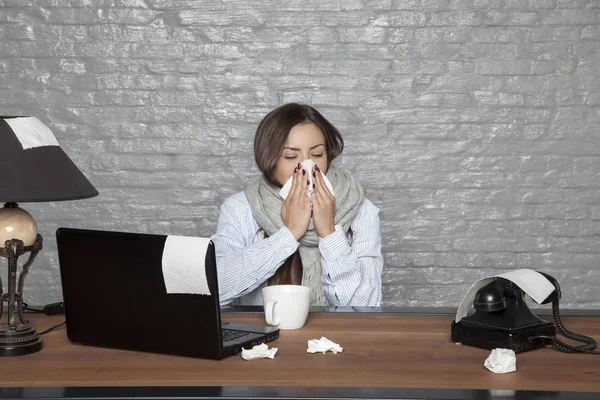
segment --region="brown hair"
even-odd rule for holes
[[[291,130],[295,126],[308,123],[314,123],[324,135],[328,164],[342,153],[344,145],[342,136],[337,129],[314,108],[307,105],[295,103],[289,103],[276,108],[264,117],[257,129],[254,142],[254,154],[256,163],[259,169],[268,181],[278,187],[282,186],[275,179],[273,174]]]

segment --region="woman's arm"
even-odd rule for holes
[[[380,306],[382,297],[381,280],[383,265],[383,259],[381,251],[381,236],[379,214],[378,208],[369,201],[365,199],[351,225],[354,235],[351,247],[343,230],[339,227],[332,233],[326,237],[320,239],[319,247],[321,254],[323,288],[331,303],[336,306]]]
[[[256,233],[256,225],[251,211],[244,194],[240,193],[227,199],[221,207],[217,231],[211,238],[215,246],[220,303],[224,305],[229,303],[236,298],[244,295],[254,290],[275,273],[278,267],[292,254],[296,251],[298,244],[290,230],[284,226],[278,231],[266,239],[252,243],[252,239]]]

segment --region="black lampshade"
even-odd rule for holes
[[[37,202],[84,199],[96,196],[98,192],[60,147],[49,129],[35,117],[0,117],[0,202]]]

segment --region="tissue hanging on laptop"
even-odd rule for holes
[[[207,282],[205,266],[205,259],[210,239],[206,238],[168,235],[165,241],[162,258],[162,267],[163,277],[167,293],[172,294],[192,294],[211,295]]]
[[[313,186],[314,178],[312,174],[315,163],[310,159],[306,159],[301,164],[302,168],[306,171],[306,175],[304,175],[310,183],[307,185],[307,194],[310,199],[311,195],[314,190]],[[288,180],[281,189],[279,193],[282,198],[286,199],[288,195],[291,188],[293,177],[292,175]],[[319,171],[315,171],[315,173],[320,173],[323,179],[326,186],[332,195],[335,197],[332,185],[326,175]]]

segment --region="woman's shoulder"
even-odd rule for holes
[[[380,209],[373,203],[368,199],[364,198],[356,214],[355,219],[368,219],[377,217],[379,215]]]
[[[242,191],[231,195],[225,199],[221,206],[219,220],[219,226],[217,229],[217,235],[231,235],[231,232],[234,232],[245,240],[250,240],[258,229],[257,223],[253,216],[251,208],[245,193]]]
[[[222,211],[228,211],[233,213],[237,213],[250,212],[251,214],[251,208],[245,193],[244,191],[241,191],[229,196],[223,203],[222,206]]]

